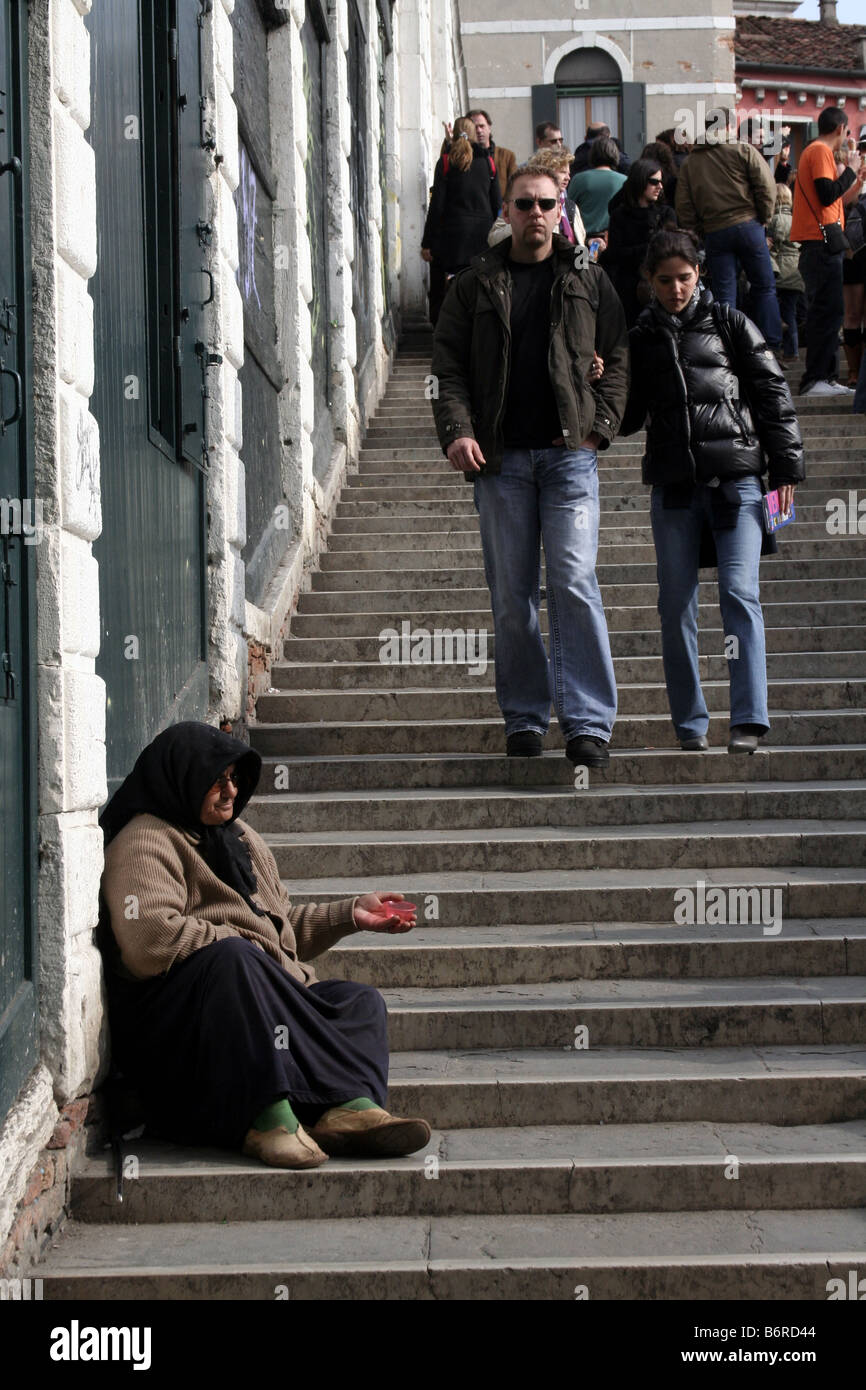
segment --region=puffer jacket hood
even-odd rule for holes
[[[801,434],[789,388],[775,356],[746,315],[714,301],[711,292],[702,289],[694,315],[681,323],[663,321],[647,307],[631,332],[631,390],[621,433],[630,435],[647,424],[647,444],[642,466],[643,481],[650,485],[692,482],[706,484],[747,476],[761,476],[769,467],[770,487],[801,481],[805,475]]]

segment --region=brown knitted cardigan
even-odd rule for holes
[[[219,940],[239,935],[256,943],[304,985],[317,981],[313,968],[301,963],[317,957],[343,937],[357,930],[353,916],[356,897],[320,905],[292,906],[283,887],[273,855],[261,837],[240,819],[235,822],[249,847],[258,887],[254,899],[270,915],[258,916],[235,890],[215,875],[198,852],[196,837],[151,814],[135,815],[107,846],[102,888],[124,971],[141,980],[162,974],[195,951]]]

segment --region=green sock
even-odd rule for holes
[[[299,1126],[299,1122],[288,1101],[284,1098],[267,1106],[257,1115],[253,1121],[252,1127],[259,1131],[267,1131],[283,1125],[291,1133],[295,1133]]]
[[[343,1108],[357,1111],[372,1108],[381,1108],[367,1097],[360,1097],[348,1102],[342,1103],[336,1108]]]

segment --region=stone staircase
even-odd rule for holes
[[[387,392],[339,505],[328,550],[299,609],[251,735],[266,769],[248,818],[270,841],[293,901],[324,900],[368,888],[398,888],[419,905],[419,927],[409,935],[356,934],[316,964],[319,973],[375,983],[389,1001],[392,1110],[429,1116],[435,1130],[428,1153],[390,1162],[333,1161],[311,1173],[274,1172],[224,1153],[129,1141],[124,1201],[118,1204],[109,1158],[94,1154],[74,1185],[74,1215],[41,1270],[47,1298],[367,1298],[826,1299],[828,1279],[866,1270],[866,533],[828,535],[826,501],[866,487],[866,421],[843,404],[801,402],[809,478],[797,495],[798,520],[762,568],[773,730],[752,759],[726,755],[728,684],[714,580],[701,586],[702,674],[712,715],[706,756],[676,750],[660,665],[653,549],[637,439],[618,442],[601,458],[602,524],[599,567],[621,699],[610,767],[577,788],[554,724],[541,760],[508,760],[493,690],[492,628],[470,489],[440,455],[424,394],[431,339],[419,331],[405,339]],[[388,664],[379,655],[404,622],[417,629],[488,630],[487,662]],[[691,893],[696,909],[721,897],[726,916],[691,925],[683,917]]]

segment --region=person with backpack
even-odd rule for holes
[[[663,664],[671,716],[683,750],[705,751],[709,718],[700,683],[698,653],[699,567],[716,564],[725,645],[730,677],[730,754],[753,753],[769,726],[764,626],[759,596],[759,561],[764,548],[762,474],[769,468],[769,489],[779,488],[782,513],[790,510],[795,487],[804,477],[803,444],[790,392],[776,357],[752,322],[738,310],[716,302],[701,283],[698,243],[690,232],[663,229],[651,240],[645,262],[653,297],[630,334],[631,374],[629,398],[620,434],[629,435],[647,426],[646,450],[642,463],[643,482],[651,487],[651,519],[657,559]]]
[[[787,185],[779,183],[777,187],[775,212],[768,225],[767,234],[770,244],[771,263],[776,277],[776,290],[783,326],[782,352],[784,361],[790,363],[798,361],[799,347],[798,322],[798,307],[803,298],[805,284],[799,270],[799,245],[790,239],[792,216],[792,193]]]
[[[432,194],[422,239],[422,255],[439,273],[444,282],[442,298],[451,278],[486,247],[488,232],[500,212],[500,187],[493,155],[477,140],[474,120],[461,118],[455,122],[450,150],[443,153],[436,165]],[[436,323],[441,302],[435,303],[431,293],[430,321]]]

